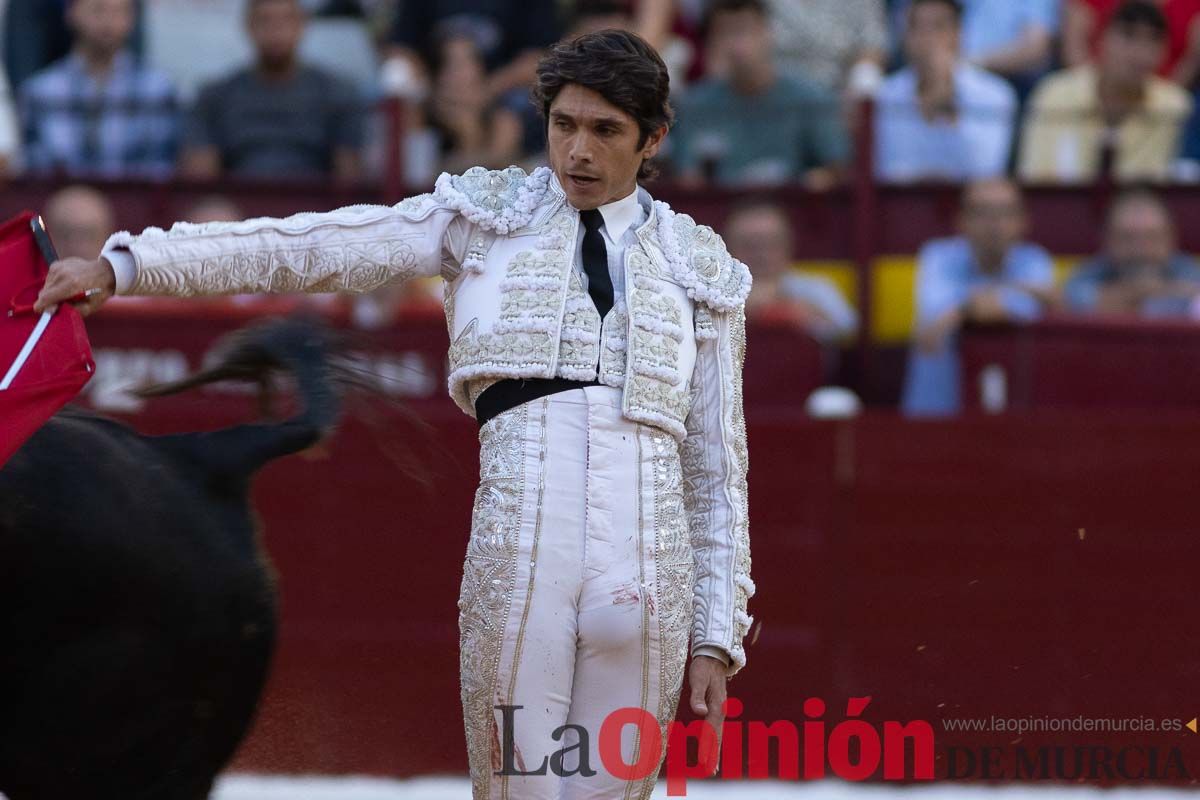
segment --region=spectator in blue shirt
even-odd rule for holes
[[[961,38],[962,56],[971,63],[1005,77],[1022,88],[1029,88],[1033,81],[1051,65],[1054,41],[1060,26],[1061,0],[961,0],[963,15]],[[903,0],[904,7],[910,0]]]
[[[1200,295],[1200,268],[1194,259],[1178,251],[1174,226],[1169,211],[1158,196],[1147,190],[1132,190],[1119,196],[1110,207],[1106,223],[1104,252],[1078,268],[1064,288],[1064,300],[1068,309],[1076,313],[1137,315],[1148,318],[1187,317],[1192,301]]]
[[[903,42],[909,64],[885,80],[876,98],[875,135],[875,167],[878,177],[891,181],[911,181],[925,179],[963,180],[999,176],[1006,171],[1011,150],[1017,102],[1015,91],[1005,80],[963,60],[960,53],[960,29],[963,9],[957,0],[911,0]]]
[[[36,172],[58,172],[114,177],[142,176],[167,177],[173,169],[178,141],[179,119],[175,90],[165,74],[136,64],[127,47],[134,25],[133,0],[72,0],[67,7],[67,19],[76,36],[71,54],[29,78],[20,88],[20,113],[25,143],[24,159],[27,169]]]
[[[971,63],[1007,78],[1022,88],[1028,89],[1036,78],[1050,67],[1055,37],[1058,33],[1061,10],[1061,0],[1007,0],[998,3],[993,0],[964,0],[965,12],[962,37],[963,55]]]
[[[960,236],[927,242],[918,256],[914,345],[911,349],[902,403],[904,413],[911,416],[937,416],[953,414],[960,410],[960,366],[956,340],[963,323],[987,323],[1031,321],[1040,315],[1043,305],[1053,298],[1053,268],[1049,254],[1038,245],[1023,242],[1028,220],[1018,188],[1006,179],[992,179],[972,183],[963,190],[959,222]]]

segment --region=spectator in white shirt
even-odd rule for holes
[[[880,178],[890,181],[911,181],[929,179],[961,181],[1000,175],[1007,170],[1013,137],[1017,100],[1014,89],[1003,79],[962,60],[960,50],[961,4],[955,0],[913,0],[908,11],[904,45],[909,65],[890,76],[878,91],[875,124],[875,171]]]
[[[781,207],[767,200],[750,198],[736,205],[727,219],[723,235],[731,253],[751,269],[754,281],[747,303],[747,313],[750,319],[784,319],[823,341],[833,341],[848,338],[857,330],[858,316],[831,281],[822,277],[803,274],[792,267],[794,242],[791,222]]]
[[[10,87],[2,68],[0,68],[0,178],[14,171],[16,164],[19,147],[19,134],[16,113]]]

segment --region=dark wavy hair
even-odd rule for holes
[[[1120,5],[1109,19],[1108,25],[1109,29],[1119,28],[1125,31],[1140,27],[1148,28],[1157,39],[1165,39],[1168,34],[1168,21],[1164,13],[1159,6],[1154,3],[1143,0],[1129,0]]]
[[[550,105],[566,85],[574,83],[599,93],[608,102],[632,116],[640,129],[638,148],[642,147],[651,134],[664,126],[670,127],[675,118],[669,100],[669,78],[666,65],[652,46],[636,33],[616,29],[606,29],[582,35],[553,47],[539,62],[532,97],[548,128]],[[658,171],[646,160],[639,169],[638,179],[654,178]]]
[[[956,19],[961,22],[964,13],[964,9],[961,0],[913,0],[910,6],[910,13],[917,5],[924,4],[940,4],[949,8],[953,13]]]

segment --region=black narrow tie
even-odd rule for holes
[[[582,253],[584,269],[588,277],[588,289],[602,320],[613,306],[614,290],[609,272],[606,247],[599,229],[603,223],[602,214],[596,209],[581,211],[581,220],[586,230],[583,240]]]

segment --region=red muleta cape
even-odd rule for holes
[[[69,304],[60,304],[41,337],[7,390],[0,391],[0,469],[40,426],[78,393],[94,372],[94,363],[82,316]],[[43,284],[49,267],[39,248],[31,227],[35,214],[25,212],[0,225],[0,379],[7,373],[41,316],[28,310]]]

